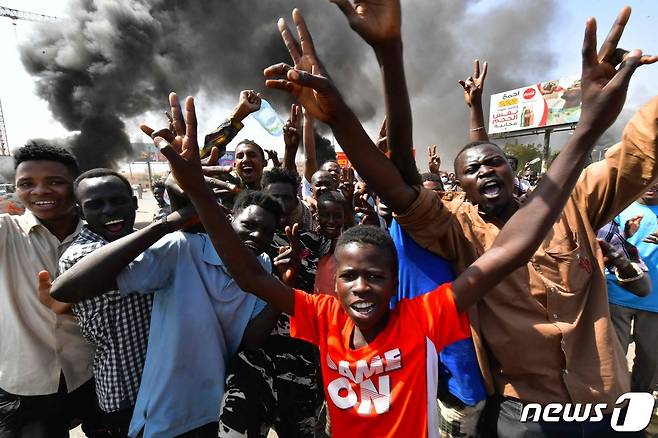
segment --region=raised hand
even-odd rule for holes
[[[265,80],[266,87],[284,90],[293,95],[309,114],[321,121],[329,124],[339,114],[345,105],[340,94],[326,75],[322,66],[315,53],[312,39],[302,15],[298,9],[294,9],[292,13],[293,21],[296,25],[299,38],[299,43],[294,39],[284,19],[279,19],[278,24],[279,30],[293,62],[293,66],[283,63],[271,66],[264,70],[264,76],[269,79]]]
[[[624,226],[624,235],[627,239],[633,236],[638,230],[641,222],[643,218],[643,215],[637,215],[627,220]]]
[[[399,0],[355,0],[353,3],[349,0],[329,0],[339,7],[346,17],[351,28],[365,40],[369,44],[375,49],[390,42],[398,42],[401,38],[401,9]]]
[[[301,247],[299,241],[299,224],[295,223],[292,227],[286,225],[285,232],[290,246],[283,246],[279,248],[279,254],[273,259],[273,264],[277,269],[283,282],[291,287],[297,275],[301,264]]]
[[[474,63],[473,75],[463,80],[458,81],[464,90],[464,99],[469,108],[471,107],[473,102],[476,101],[481,102],[481,98],[488,67],[488,62],[485,61],[480,72],[480,64],[477,58]]]
[[[370,195],[367,185],[365,181],[360,181],[355,184],[354,199],[354,203],[353,201],[355,207],[362,207],[366,208],[370,207],[369,201]]]
[[[286,149],[297,151],[301,138],[301,110],[300,106],[296,104],[291,104],[290,118],[286,122],[283,128],[284,140]]]
[[[185,102],[185,119],[182,118],[182,111],[179,120],[185,120],[185,133],[180,143],[180,150],[177,149],[177,145],[173,145],[161,137],[156,137],[154,140],[160,151],[168,160],[174,177],[184,192],[190,193],[208,190],[201,167],[201,163],[199,153],[197,135],[197,122],[193,97],[189,96]],[[171,93],[170,100],[178,101],[175,93]],[[174,120],[177,121],[176,113],[174,112]],[[183,132],[178,127],[176,132]]]
[[[250,114],[259,110],[261,103],[261,95],[253,90],[241,90],[239,97],[239,101],[230,118],[241,122],[245,118]]]
[[[281,167],[281,163],[278,157],[278,153],[274,150],[270,149],[268,150],[264,150],[267,155],[268,160],[272,160],[273,167]]]
[[[157,131],[145,124],[144,123],[140,124],[140,129],[147,135],[154,140],[156,137],[160,137],[166,140],[175,150],[180,151],[182,148],[182,141],[185,134],[185,122],[176,93],[170,93],[169,96],[170,112],[164,112],[168,120],[168,127],[157,130]],[[219,151],[214,151],[217,156]]]
[[[658,56],[642,56],[642,50],[636,49],[628,53],[617,48],[618,44],[631,13],[631,7],[623,7],[619,14],[600,50],[597,55],[596,21],[593,17],[587,20],[582,52],[582,75],[581,79],[582,99],[582,109],[580,122],[594,129],[595,134],[600,135],[613,123],[619,114],[624,104],[629,82],[636,68],[645,64],[651,64],[658,61]],[[623,61],[617,70],[615,66],[621,61]]]
[[[646,236],[643,240],[643,242],[648,243],[654,244],[658,244],[658,231],[655,232],[650,234]]]
[[[340,177],[340,183],[338,188],[345,198],[348,204],[351,206],[353,201],[355,187],[354,183],[355,179],[355,173],[353,168],[350,166],[345,168]]]
[[[433,146],[428,147],[428,153],[427,151],[428,156],[429,170],[432,173],[436,175],[440,175],[440,169],[441,161],[440,157],[436,154],[436,145],[431,145]]]

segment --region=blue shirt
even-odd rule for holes
[[[613,274],[607,273],[609,302],[618,305],[636,309],[654,312],[658,312],[658,245],[641,242],[645,237],[658,229],[656,217],[658,213],[658,206],[648,206],[635,202],[618,215],[615,219],[623,230],[626,221],[638,215],[643,215],[638,231],[631,237],[626,240],[636,246],[641,257],[648,270],[652,285],[652,291],[647,297],[639,297],[628,291],[618,284]]]
[[[395,244],[398,255],[399,268],[398,279],[399,283],[397,296],[391,298],[391,308],[403,298],[412,298],[434,290],[437,286],[455,280],[455,275],[451,266],[447,261],[421,247],[393,220],[389,228],[389,232]],[[448,345],[439,353],[440,362],[439,367],[442,381],[446,383],[449,391],[467,405],[474,405],[486,398],[486,392],[477,359],[472,339],[468,338]]]
[[[141,293],[154,293],[154,299],[147,351],[143,375],[129,431],[132,438],[144,428],[144,437],[172,437],[217,420],[224,389],[225,372],[229,359],[237,350],[248,322],[264,308],[265,303],[240,289],[229,274],[207,235],[177,232],[165,236],[126,267],[116,279],[122,295],[137,291]],[[259,257],[262,266],[270,272],[269,257],[264,254]]]

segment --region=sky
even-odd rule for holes
[[[580,71],[580,51],[585,21],[588,16],[595,16],[599,24],[599,43],[603,40],[620,8],[627,3],[633,8],[633,14],[620,43],[626,49],[640,48],[651,54],[658,53],[658,40],[653,36],[658,25],[658,3],[654,0],[619,1],[615,0],[597,1],[592,0],[574,1],[559,0],[557,4],[558,11],[554,13],[550,40],[546,42],[546,51],[555,55],[555,63],[532,82],[540,82],[561,77],[578,75]],[[22,66],[17,48],[19,43],[28,41],[36,23],[25,21],[14,21],[0,17],[0,57],[3,61],[0,85],[0,99],[4,113],[8,141],[12,149],[19,147],[31,138],[65,137],[69,134],[50,114],[46,102],[34,94],[34,81]],[[657,91],[658,65],[641,68],[636,73],[630,86],[625,112],[627,116],[635,111]],[[0,5],[26,11],[58,16],[65,16],[67,12],[67,1],[43,0],[0,0]],[[283,143],[282,137],[272,137],[252,119],[248,118],[238,138],[249,138],[281,151]],[[126,120],[129,135],[134,142],[143,142],[147,140],[137,127],[138,123],[143,121],[159,126],[162,122],[162,115],[147,113],[137,120]],[[223,106],[213,108],[211,115],[200,120],[202,132],[209,131],[221,121],[221,115],[229,112],[236,101],[226,101]],[[481,13],[495,9],[498,5],[518,3],[520,8],[525,7],[522,1],[484,0],[469,6]],[[366,123],[366,129],[374,137],[379,129],[378,123]],[[542,142],[541,137],[523,137],[520,141]],[[288,108],[279,108],[278,112],[284,121],[287,116]],[[564,134],[557,134],[554,144],[558,145],[564,141]],[[507,90],[485,90],[486,95],[502,92]],[[197,97],[197,105],[203,107],[204,96]],[[546,11],[536,10],[528,14],[542,14]],[[475,40],[472,44],[477,45],[477,35],[468,35]],[[163,108],[166,108],[166,96],[163,96]],[[414,26],[405,22],[404,26]],[[521,87],[529,84],[517,84]],[[534,59],[527,59],[528,64]],[[265,0],[248,0],[256,2]]]

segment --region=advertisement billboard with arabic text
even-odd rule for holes
[[[566,78],[558,80],[531,85],[491,96],[489,127],[488,134],[494,134],[570,124],[578,122],[581,110],[581,91],[579,78]]]

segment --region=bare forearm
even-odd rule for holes
[[[263,269],[256,257],[242,242],[233,229],[225,214],[214,198],[212,192],[205,187],[197,193],[188,193],[210,238],[217,252],[224,262],[233,278],[242,290],[253,294],[268,302],[278,310],[291,314],[294,310],[294,298],[293,291]]]
[[[252,320],[250,321],[245,329],[242,341],[242,346],[249,351],[254,351],[261,347],[267,339],[276,325],[281,312],[268,305]]]
[[[67,303],[74,303],[97,296],[109,291],[117,289],[116,276],[138,256],[161,238],[167,233],[166,225],[156,221],[143,229],[103,246],[79,261],[54,281],[50,296],[59,301]]]
[[[530,258],[555,222],[560,215],[582,171],[583,165],[593,147],[598,135],[584,128],[576,130],[567,144],[536,188],[528,197],[528,201],[517,214],[513,215],[499,235],[494,243],[504,247],[520,260],[518,264],[509,268],[514,269],[524,264],[523,261]]]
[[[387,138],[390,154],[390,158],[400,173],[405,182],[409,185],[417,185],[421,183],[421,179],[417,169],[413,153],[413,134],[412,115],[404,70],[402,41],[400,40],[383,47],[379,47],[376,52],[383,80],[384,89],[387,126]]]
[[[304,154],[305,158],[304,163],[304,177],[310,182],[313,175],[318,169],[316,154],[314,123],[314,119],[309,115],[304,116],[303,136]]]
[[[391,207],[394,212],[404,212],[416,198],[416,193],[411,186],[405,183],[397,169],[389,159],[377,149],[350,108],[345,105],[339,112],[340,116],[330,123],[334,135],[343,148],[355,169],[371,188],[383,199],[385,204]]]
[[[490,141],[486,130],[482,106],[481,98],[471,100],[470,115],[470,128],[469,132],[470,136],[470,141],[474,142],[477,141]]]
[[[283,166],[291,172],[296,173],[297,169],[295,159],[297,152],[297,147],[293,148],[286,147],[284,150]]]
[[[651,293],[652,287],[651,280],[646,274],[636,280],[630,281],[623,283],[619,283],[623,288],[629,291],[635,295],[641,297],[646,297]]]

